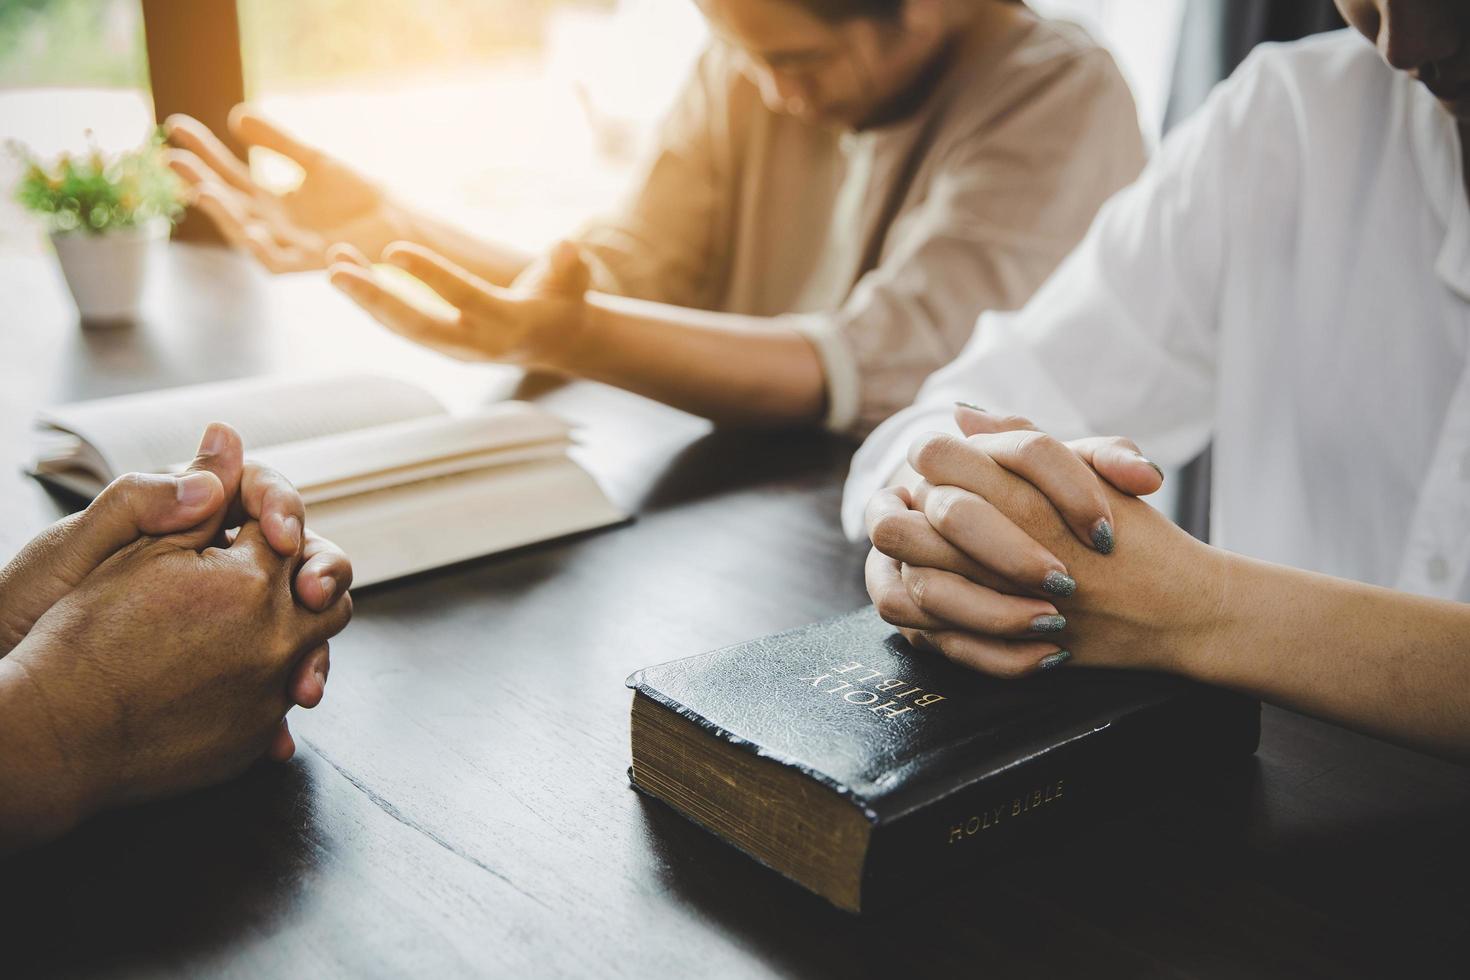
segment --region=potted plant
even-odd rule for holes
[[[183,211],[183,186],[165,162],[162,135],[155,132],[142,147],[110,158],[96,149],[80,159],[64,153],[48,165],[37,160],[25,147],[13,144],[26,168],[16,190],[16,199],[45,222],[66,280],[84,324],[131,322],[138,316],[149,259]]]

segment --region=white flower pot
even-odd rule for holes
[[[97,234],[82,232],[51,233],[51,237],[64,275],[85,326],[130,323],[138,318],[151,256],[167,238],[170,223],[159,218],[140,227]]]

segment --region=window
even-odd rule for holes
[[[649,132],[676,92],[704,38],[703,23],[693,3],[665,0],[425,0],[411,5],[391,0],[238,0],[247,95],[264,111],[303,139],[336,153],[423,208],[526,249],[543,248],[619,197]]]
[[[343,157],[421,207],[524,248],[540,249],[612,202],[624,191],[641,150],[704,41],[706,29],[694,3],[682,0],[314,0],[236,0],[247,96],[299,136]],[[140,0],[0,0],[0,134],[23,141],[42,154],[87,147],[86,129],[104,150],[135,145],[152,123]],[[1157,135],[1165,104],[1182,0],[1031,0],[1037,11],[1078,21],[1112,49],[1136,96],[1146,134]],[[38,240],[33,223],[21,220],[7,193],[0,205],[0,249]],[[10,187],[18,170],[11,154],[0,155],[0,186]],[[289,168],[257,159],[257,173],[289,177]]]
[[[104,150],[121,150],[138,144],[153,124],[147,79],[147,62],[139,0],[5,0],[0,3],[0,138],[20,141],[42,155],[85,150],[91,141]],[[38,226],[24,216],[9,194],[21,168],[7,148],[0,155],[0,250],[41,248]]]
[[[1029,5],[1045,15],[1073,21],[1087,29],[1097,41],[1109,48],[1133,92],[1145,137],[1155,143],[1161,132],[1171,83],[1174,58],[1185,0],[1029,0]]]

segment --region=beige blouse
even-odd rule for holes
[[[896,124],[854,132],[817,127],[765,109],[755,85],[739,71],[734,53],[718,43],[705,52],[665,125],[641,183],[619,213],[585,228],[578,237],[599,290],[689,307],[779,318],[810,339],[821,356],[827,384],[828,426],[861,434],[910,403],[927,375],[957,356],[982,311],[1018,309],[1083,235],[1102,202],[1138,175],[1146,158],[1132,96],[1110,56],[1076,26],[1036,18],[999,37],[971,30],[953,45],[941,78],[918,110]]]

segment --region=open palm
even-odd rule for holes
[[[169,154],[172,167],[192,188],[196,206],[206,213],[230,242],[251,252],[272,273],[325,268],[327,247],[344,241],[374,256],[396,236],[380,189],[349,166],[312,146],[302,143],[242,104],[230,113],[230,131],[246,146],[261,146],[285,155],[303,169],[304,179],[296,189],[280,195],[255,183],[246,164],[234,155],[205,125],[190,117],[176,114],[166,121],[169,138],[176,148]]]

